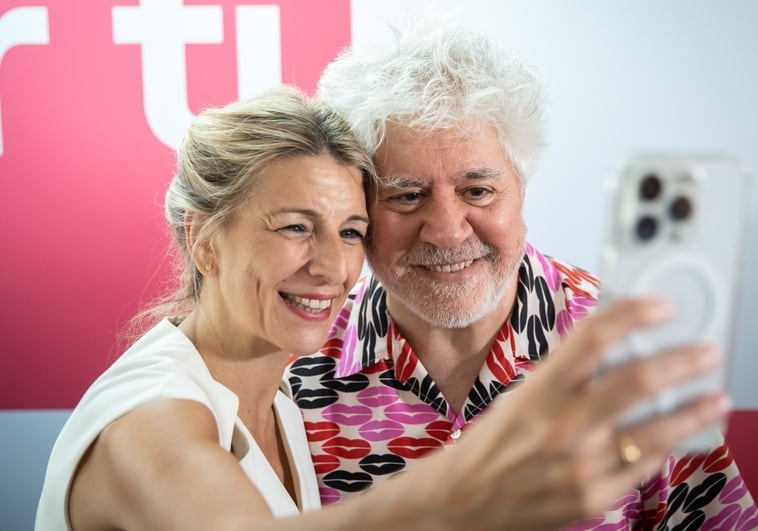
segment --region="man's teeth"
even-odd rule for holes
[[[473,263],[473,260],[469,260],[455,264],[435,265],[429,265],[428,268],[433,271],[438,272],[454,272],[459,271],[468,267]]]
[[[313,299],[292,295],[288,295],[287,298],[292,302],[308,310],[319,311],[327,309],[331,307],[332,299]]]

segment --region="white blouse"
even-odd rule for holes
[[[104,428],[122,415],[150,401],[169,398],[190,399],[203,403],[213,414],[217,422],[219,444],[234,454],[251,482],[257,487],[276,518],[296,514],[300,510],[264,456],[258,445],[237,415],[239,401],[235,394],[212,377],[198,351],[187,337],[168,320],[164,319],[137,341],[102,374],[86,392],[59,434],[51,454],[37,511],[35,529],[39,531],[71,529],[67,511],[69,490],[73,474],[84,453]],[[293,476],[303,512],[320,508],[318,488],[300,411],[285,393],[277,391],[274,406],[293,466]]]

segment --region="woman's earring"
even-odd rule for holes
[[[210,272],[212,268],[212,264],[208,263],[206,263],[204,267],[207,272]]]

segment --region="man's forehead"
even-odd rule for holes
[[[382,145],[392,145],[400,143],[406,143],[423,144],[432,149],[436,147],[446,150],[449,142],[479,142],[485,140],[499,140],[499,134],[497,128],[492,124],[480,121],[466,121],[449,125],[442,125],[435,127],[419,126],[393,121],[388,121],[385,126],[384,141]]]
[[[466,124],[456,128],[420,128],[394,123],[388,125],[385,137],[375,155],[374,160],[381,186],[404,188],[429,185],[434,183],[497,180],[514,171],[514,167],[493,125]]]

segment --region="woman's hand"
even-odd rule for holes
[[[447,503],[441,503],[440,522],[450,528],[489,529],[550,529],[584,517],[596,516],[659,469],[675,447],[722,418],[729,408],[729,400],[721,393],[704,396],[672,412],[621,429],[617,428],[619,416],[628,408],[663,391],[714,370],[722,361],[722,353],[708,345],[688,345],[614,367],[597,377],[597,371],[607,348],[634,330],[661,323],[671,316],[670,306],[660,301],[626,300],[598,310],[569,333],[559,349],[516,390],[501,396],[455,447],[423,464],[428,475],[438,477],[427,485],[429,497],[440,497],[434,489],[446,483],[450,486]],[[408,474],[420,472],[414,468]]]

